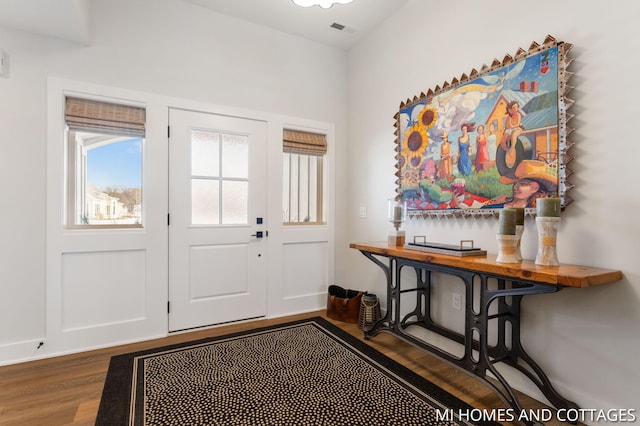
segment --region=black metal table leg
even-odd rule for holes
[[[513,389],[495,366],[501,362],[518,370],[533,382],[556,408],[579,408],[575,403],[564,398],[554,389],[545,373],[524,350],[520,337],[521,300],[526,295],[553,293],[562,289],[556,285],[518,280],[445,265],[422,262],[385,255],[389,260],[388,266],[368,252],[360,251],[384,271],[387,281],[387,309],[383,318],[374,324],[372,328],[364,331],[366,340],[382,332],[388,332],[416,346],[435,354],[445,361],[474,376],[485,384],[509,407],[521,414],[523,408]],[[430,302],[432,272],[439,272],[460,278],[465,286],[465,326],[464,335],[437,324],[431,319]],[[457,357],[409,333],[407,329],[413,326],[419,326],[464,345],[464,355]],[[401,319],[400,295],[407,292],[416,292],[416,306]],[[408,289],[401,289],[403,267],[412,267],[416,274],[416,286]],[[497,321],[497,343],[493,346],[488,345],[489,325],[492,321]],[[489,280],[497,281],[497,288],[489,289]],[[497,313],[490,314],[493,302],[497,304]],[[487,376],[488,371],[497,381],[490,380]],[[479,292],[475,285],[479,280]],[[473,303],[478,296],[479,303]],[[535,422],[523,422],[530,425]]]
[[[503,355],[501,361],[519,371],[535,384],[555,408],[574,409],[580,409],[577,404],[564,398],[557,392],[540,366],[526,352],[521,342],[520,323],[520,314],[522,295],[512,296],[510,305],[505,302],[504,290],[487,291],[488,306],[495,298],[499,299],[499,311],[504,314],[499,319],[498,331],[501,337],[498,342],[497,347]],[[532,294],[552,293],[560,290],[560,287],[538,284],[529,284],[530,287],[539,287],[529,291],[536,291]],[[510,336],[506,336],[506,316],[511,323]],[[511,347],[507,348],[505,340],[510,337]]]

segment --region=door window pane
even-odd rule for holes
[[[196,179],[192,179],[192,224],[207,225],[220,224],[219,203],[219,180]]]
[[[248,182],[244,181],[223,181],[222,200],[222,224],[248,224]]]
[[[223,171],[223,177],[228,178],[248,178],[248,158],[249,152],[248,137],[244,135],[223,134],[222,138],[223,142],[222,147],[222,155],[223,159],[222,163]]]
[[[191,136],[191,149],[192,175],[197,176],[217,177],[220,176],[220,133],[208,131],[193,130]]]

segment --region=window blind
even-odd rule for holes
[[[70,130],[141,137],[145,136],[146,109],[132,106],[72,97],[67,97],[65,108],[65,120]]]
[[[325,135],[299,131],[285,129],[283,136],[283,151],[286,153],[321,156],[327,152],[327,143]]]

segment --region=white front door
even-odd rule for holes
[[[266,241],[267,183],[266,163],[267,124],[260,121],[170,108],[169,180],[169,331],[175,331],[257,317],[266,316],[267,286],[267,245]]]

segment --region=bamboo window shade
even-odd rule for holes
[[[285,129],[283,135],[283,151],[286,153],[321,156],[327,152],[327,143],[325,135],[299,131]]]
[[[126,136],[145,137],[145,132],[146,110],[140,107],[72,97],[67,97],[65,107],[65,120],[70,130],[119,135]]]

